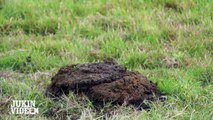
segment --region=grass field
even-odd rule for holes
[[[61,0],[0,0],[0,103],[0,119],[45,119],[63,119],[68,115],[74,119],[80,116],[80,119],[103,119],[104,114],[111,104],[105,106],[102,111],[95,111],[89,100],[85,96],[78,97],[71,93],[61,101],[54,101],[44,96],[44,92],[52,77],[57,71],[61,67],[67,64],[90,62],[112,58],[129,69],[141,72],[151,80],[154,81],[162,92],[167,95],[168,100],[164,102],[158,102],[148,103],[152,108],[148,111],[135,111],[132,107],[122,106],[116,106],[110,116],[105,116],[106,120],[125,120],[129,119],[161,120],[169,119],[188,120],[209,120],[213,119],[213,31],[213,0],[133,0],[129,1],[121,0]],[[36,100],[36,105],[39,109],[39,114],[32,116],[22,116],[10,114],[10,100]]]

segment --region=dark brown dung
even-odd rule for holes
[[[117,104],[122,104],[124,103],[136,105],[142,104],[144,100],[153,100],[156,95],[159,95],[159,92],[155,84],[151,81],[138,72],[134,72],[126,70],[126,68],[113,62],[103,61],[105,62],[92,63],[69,65],[61,68],[56,75],[52,78],[52,82],[47,88],[46,95],[50,97],[59,97],[64,94],[67,95],[71,90],[75,93],[83,93],[89,97],[94,104],[99,103],[111,102]]]

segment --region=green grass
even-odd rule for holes
[[[115,1],[111,0],[108,1],[104,0],[97,1],[93,0],[88,1],[84,0],[57,0],[53,1],[49,0],[0,0],[0,101],[20,99],[35,100],[40,113],[34,116],[18,116],[9,114],[10,110],[8,105],[0,106],[0,119],[41,119],[62,119],[69,115],[73,117],[80,116],[80,119],[97,119],[101,118],[110,106],[110,104],[105,106],[101,112],[95,111],[89,100],[84,96],[79,97],[71,93],[61,101],[53,101],[43,95],[46,87],[50,82],[51,76],[55,74],[59,68],[67,64],[90,62],[112,58],[129,69],[141,72],[150,79],[155,82],[161,91],[167,95],[168,100],[164,102],[158,102],[148,103],[151,107],[150,111],[135,111],[132,107],[122,106],[116,106],[114,112],[109,116],[104,116],[108,119],[124,120],[129,119],[163,119],[175,119],[182,120],[195,119],[199,120],[203,119],[208,120],[212,119],[213,115],[213,63],[212,58],[213,52],[213,4],[212,0],[160,0],[156,1],[150,0]]]

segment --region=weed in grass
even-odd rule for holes
[[[205,86],[213,83],[213,72],[212,68],[206,68],[205,70],[201,72],[197,79],[200,81],[202,86]]]
[[[102,52],[104,56],[114,58],[119,58],[121,55],[123,51],[121,50],[124,49],[125,49],[126,45],[124,41],[120,39],[116,39],[115,37],[115,39],[111,38],[111,39],[104,41],[103,42],[101,46],[101,52]]]

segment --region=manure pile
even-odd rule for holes
[[[153,100],[160,96],[160,92],[158,91],[157,87],[154,83],[138,72],[130,71],[121,65],[118,65],[117,63],[106,61],[102,62],[69,65],[62,67],[54,77],[52,77],[51,84],[47,88],[46,95],[50,97],[59,97],[64,94],[67,95],[71,91],[77,94],[82,93],[86,95],[92,101],[94,105],[103,104],[107,102],[111,102],[114,104],[121,104],[125,103],[128,105],[133,105],[137,107],[144,107],[140,105],[142,105],[144,100]]]

